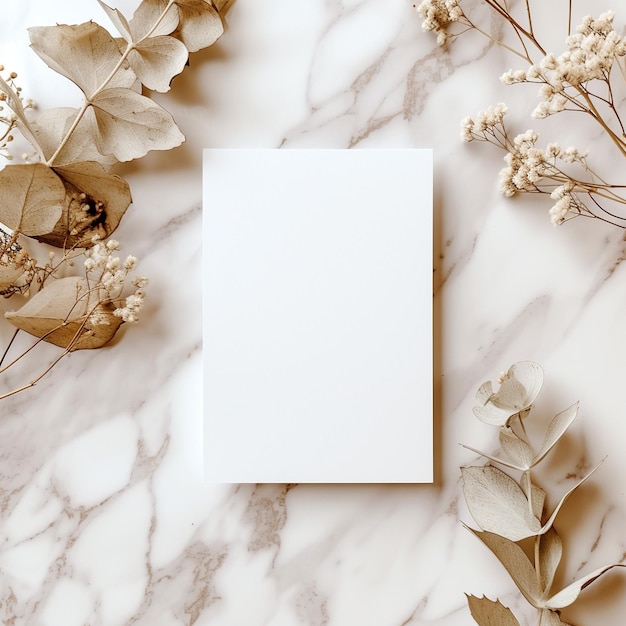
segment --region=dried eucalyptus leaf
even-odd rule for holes
[[[548,532],[540,537],[539,551],[539,555],[541,586],[545,596],[548,594],[553,583],[555,574],[562,557],[563,552],[561,539],[555,529],[551,528]]]
[[[55,166],[59,166],[77,162],[96,161],[107,169],[113,166],[117,161],[114,157],[101,155],[96,148],[96,130],[94,126],[90,124],[87,119],[83,118],[78,125],[54,161]],[[75,108],[63,107],[44,110],[32,124],[33,131],[42,148],[45,160],[51,158],[70,128],[79,111]]]
[[[6,319],[14,326],[49,343],[72,350],[100,348],[111,340],[122,323],[120,319],[112,314],[116,307],[112,302],[98,303],[97,295],[90,291],[85,279],[75,276],[71,276],[57,280],[45,286],[17,311],[5,313]]]
[[[98,2],[122,37],[128,42],[132,41],[130,26],[125,16],[118,10],[109,6],[100,0]]]
[[[36,238],[40,241],[62,248],[69,248],[74,246],[87,247],[92,245],[92,238],[97,235],[100,241],[108,238],[118,226],[132,199],[128,183],[120,177],[109,173],[98,162],[83,162],[55,168],[66,188],[66,198],[62,215],[52,231]]]
[[[23,164],[7,166],[0,173],[0,221],[14,231],[18,231],[28,236],[36,236],[51,231],[60,217],[65,197],[65,189],[61,180],[51,169],[40,163],[35,164]]]
[[[520,626],[519,622],[510,610],[502,605],[499,601],[493,601],[485,597],[479,598],[472,595],[467,595],[467,599],[471,615],[479,626]]]
[[[489,466],[483,467],[462,467],[463,488],[468,508],[477,524],[484,530],[496,533],[513,541],[517,541],[537,534],[541,529],[540,521],[530,512],[528,502],[520,486],[509,476],[497,468]]]
[[[118,45],[106,29],[93,22],[88,22],[78,25],[60,25],[28,28],[32,48],[49,67],[71,80],[82,90],[89,100],[106,80],[110,79],[107,85],[111,88],[129,88],[136,82],[136,77],[128,65],[126,64],[116,70],[121,58]]]
[[[546,492],[538,486],[531,484],[531,497],[533,514],[540,520],[542,516],[545,503],[546,496]],[[528,496],[526,489],[523,489],[526,497]],[[521,482],[522,486],[524,486],[524,482]]]
[[[478,531],[467,528],[487,546],[505,568],[522,594],[530,604],[537,608],[541,595],[536,572],[528,558],[520,546],[504,537],[494,533],[483,531]]]
[[[194,52],[212,45],[223,34],[224,29],[221,17],[211,3],[204,0],[176,0],[180,14],[180,24],[174,35],[182,41],[190,52]]]
[[[483,405],[489,401],[493,393],[493,386],[491,381],[486,381],[481,385],[476,394],[476,399]]]
[[[555,416],[550,423],[546,432],[542,446],[535,459],[534,464],[538,463],[545,457],[564,434],[577,416],[579,405],[578,401],[566,409]]]
[[[116,88],[103,90],[93,99],[93,105],[86,113],[91,113],[98,130],[97,144],[100,151],[107,155],[113,155],[120,161],[129,161],[143,156],[152,150],[167,150],[178,146],[184,141],[184,137],[176,125],[171,115],[150,99],[129,89]]]
[[[129,25],[134,42],[138,42],[148,36],[155,36],[168,35],[174,32],[179,24],[179,12],[174,4],[167,6],[170,4],[168,0],[143,0],[134,13]]]
[[[542,534],[547,532],[553,525],[556,518],[561,508],[570,495],[592,475],[598,468],[602,463],[605,459],[595,466],[588,474],[571,488],[560,500],[546,524],[542,527],[541,532]]]
[[[165,92],[169,90],[172,79],[183,71],[188,59],[188,50],[182,42],[170,36],[159,36],[149,38],[135,46],[128,56],[131,66],[139,79],[147,88],[160,92]]]
[[[592,583],[598,578],[608,571],[616,567],[626,567],[626,564],[616,563],[604,566],[596,570],[590,574],[574,582],[553,596],[541,606],[547,609],[560,609],[571,605],[577,598],[582,590]]]
[[[531,447],[519,437],[508,427],[502,427],[499,432],[499,442],[503,452],[513,463],[519,470],[528,470],[533,464],[534,453]]]

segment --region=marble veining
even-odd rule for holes
[[[494,433],[471,416],[476,387],[520,359],[537,359],[546,369],[546,385],[537,407],[548,416],[580,399],[581,415],[559,452],[547,463],[546,486],[555,499],[607,454],[593,478],[569,501],[558,521],[569,556],[558,579],[563,583],[606,562],[626,560],[626,507],[623,402],[625,239],[620,230],[581,220],[555,230],[543,205],[501,198],[496,189],[501,156],[484,147],[459,142],[459,119],[504,99],[511,105],[532,100],[534,95],[502,86],[496,78],[512,65],[502,52],[478,39],[464,41],[447,55],[422,30],[412,4],[404,0],[235,1],[228,15],[228,31],[215,48],[192,56],[190,68],[162,98],[189,139],[184,147],[125,167],[135,202],[118,233],[123,252],[140,256],[141,272],[152,279],[144,321],[102,352],[71,354],[34,388],[0,404],[0,620],[16,626],[463,626],[472,623],[463,593],[498,597],[532,625],[532,614],[492,556],[459,523],[473,523],[463,501],[458,467],[477,458],[457,443],[494,450]],[[202,147],[435,147],[436,483],[421,486],[273,485],[210,486],[202,484],[201,405],[201,151]],[[24,28],[57,21],[105,20],[96,2],[32,2],[11,5],[10,17],[0,23],[1,63],[20,65],[25,90],[44,107],[65,103],[76,94],[50,86],[47,70],[24,47]],[[626,576],[618,570],[584,592],[576,608],[563,613],[574,624],[620,625],[626,612]],[[26,366],[5,384],[33,374]],[[586,2],[595,13],[612,4]],[[41,359],[53,358],[54,348],[42,347]],[[625,8],[613,6],[620,21]]]

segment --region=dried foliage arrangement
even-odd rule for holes
[[[601,156],[594,158],[586,151],[552,142],[540,147],[538,133],[531,128],[522,133],[511,133],[504,120],[509,108],[501,103],[462,121],[462,140],[486,142],[504,151],[505,166],[500,173],[500,189],[505,196],[530,193],[549,198],[551,207],[549,211],[552,223],[558,225],[579,216],[599,219],[622,228],[626,228],[626,187],[622,181],[610,181],[602,169],[608,161],[626,157],[626,121],[622,118],[626,93],[626,39],[615,29],[613,13],[607,12],[595,17],[588,15],[573,29],[574,11],[572,0],[555,3],[532,2],[528,0],[513,3],[506,0],[424,0],[414,6],[422,19],[422,28],[435,34],[440,45],[446,47],[469,33],[476,33],[513,54],[521,64],[520,68],[507,71],[500,78],[505,85],[530,85],[538,91],[538,102],[530,115],[537,120],[567,112],[590,121],[589,136],[595,138],[598,130],[606,145]],[[546,9],[563,12],[564,22],[562,32],[563,50],[558,54],[550,52],[547,44],[538,34],[554,35],[553,23],[540,27],[538,15]]]
[[[563,557],[563,545],[554,523],[564,503],[575,490],[588,479],[598,466],[594,468],[563,496],[550,514],[545,511],[546,492],[535,483],[534,471],[557,444],[576,418],[578,411],[578,402],[559,413],[546,424],[542,439],[537,446],[530,441],[525,423],[531,413],[532,406],[543,384],[543,370],[536,362],[517,362],[500,376],[498,390],[494,391],[491,381],[485,382],[477,393],[478,406],[474,408],[474,415],[484,423],[497,427],[501,454],[493,456],[470,447],[464,446],[488,460],[487,465],[462,467],[463,490],[468,508],[480,530],[469,529],[500,561],[525,599],[538,611],[538,626],[571,626],[560,619],[560,610],[573,604],[582,590],[612,568],[626,566],[619,563],[606,565],[558,590],[553,589],[556,571]],[[468,596],[468,604],[474,620],[481,626],[521,626],[513,613],[499,602],[484,597]]]
[[[80,108],[60,107],[34,114],[32,102],[23,96],[16,73],[0,68],[0,154],[11,162],[10,146],[16,131],[32,146],[32,154],[24,155],[22,163],[8,163],[0,172],[0,294],[17,302],[4,316],[8,323],[38,339],[30,348],[7,363],[10,343],[0,362],[0,374],[6,371],[43,340],[61,347],[58,357],[28,383],[0,394],[1,399],[35,385],[64,355],[74,350],[99,348],[109,342],[123,323],[134,323],[143,304],[147,279],[130,276],[138,262],[132,255],[120,260],[116,253],[120,245],[111,237],[132,201],[128,182],[110,171],[114,164],[140,158],[154,150],[170,150],[185,141],[171,114],[149,97],[149,91],[167,92],[173,79],[185,69],[190,54],[212,45],[224,31],[222,16],[229,6],[224,0],[142,0],[130,18],[99,0],[99,4],[119,32],[115,36],[94,21],[29,28],[31,49],[53,70],[74,83],[83,94]],[[47,253],[46,263],[40,263],[30,248],[44,243],[60,251]]]

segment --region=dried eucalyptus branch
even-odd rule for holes
[[[440,45],[447,46],[469,31],[475,31],[514,54],[526,64],[525,69],[508,70],[500,78],[505,85],[528,84],[539,88],[540,101],[531,114],[535,119],[542,119],[564,112],[582,114],[599,126],[604,136],[621,157],[626,157],[626,123],[622,118],[626,79],[626,39],[620,36],[614,28],[614,15],[609,11],[597,17],[586,16],[575,30],[571,33],[572,1],[567,1],[568,15],[564,50],[559,56],[547,51],[547,47],[537,39],[530,0],[517,4],[518,16],[508,4],[492,0],[482,1],[510,31],[506,41],[489,28],[476,23],[464,8],[468,3],[457,0],[424,0],[415,7],[423,20],[423,30],[434,32]],[[607,181],[598,169],[588,164],[588,153],[572,148],[564,150],[556,143],[550,143],[544,148],[537,147],[539,136],[533,129],[511,136],[504,123],[505,106],[501,104],[462,122],[462,138],[466,141],[480,140],[491,144],[505,151],[506,166],[500,173],[500,189],[507,197],[523,193],[534,193],[549,197],[553,201],[549,216],[555,226],[579,216],[595,218],[622,228],[626,228],[626,185]]]
[[[468,508],[480,530],[468,529],[488,547],[504,567],[524,597],[537,610],[538,626],[570,626],[560,619],[560,610],[573,604],[583,589],[614,567],[625,567],[623,563],[614,563],[600,568],[557,591],[553,589],[556,571],[563,557],[563,544],[553,523],[568,497],[594,473],[595,467],[564,495],[549,516],[545,511],[546,492],[534,482],[533,472],[557,444],[576,418],[578,411],[578,402],[556,415],[547,425],[540,446],[533,446],[524,423],[529,417],[534,402],[543,384],[543,371],[537,363],[527,361],[514,364],[499,378],[500,388],[494,392],[491,381],[484,383],[476,394],[480,405],[474,408],[474,415],[483,422],[498,428],[501,456],[490,455],[468,446],[463,446],[489,460],[487,465],[462,467],[463,489]],[[468,602],[471,614],[480,626],[520,626],[510,609],[483,597],[468,596]],[[518,480],[495,465],[518,473]],[[523,540],[532,540],[532,547],[526,551]]]
[[[130,18],[99,0],[100,5],[119,33],[115,36],[92,20],[83,24],[30,27],[31,49],[53,70],[73,82],[82,91],[83,101],[79,108],[60,107],[32,115],[32,103],[23,97],[15,71],[3,77],[4,68],[0,66],[0,155],[11,160],[9,145],[17,130],[33,148],[33,156],[23,163],[6,165],[0,172],[0,295],[9,298],[19,294],[29,299],[3,316],[11,325],[36,337],[35,344],[0,368],[0,375],[21,360],[42,341],[58,345],[63,352],[30,381],[0,395],[0,399],[31,387],[64,356],[74,350],[100,348],[109,342],[123,323],[135,323],[143,304],[147,279],[140,277],[132,280],[132,291],[124,294],[129,273],[135,269],[138,259],[129,255],[123,262],[114,254],[120,245],[110,238],[132,201],[128,183],[109,171],[115,163],[140,158],[153,150],[168,150],[180,145],[185,139],[169,112],[145,94],[151,91],[168,92],[173,79],[185,69],[190,54],[213,44],[224,32],[221,15],[229,8],[230,0],[142,0]],[[61,258],[42,265],[23,249],[25,238],[61,248]],[[82,259],[84,275],[67,275],[78,259]]]

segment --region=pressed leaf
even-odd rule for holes
[[[539,554],[541,585],[545,596],[549,593],[557,569],[562,557],[562,543],[560,537],[553,527],[548,532],[540,537]]]
[[[499,440],[502,451],[518,469],[523,470],[529,469],[532,466],[534,454],[532,449],[526,442],[521,439],[508,427],[502,427],[499,432]]]
[[[180,14],[180,24],[174,35],[182,41],[190,52],[194,52],[212,45],[224,32],[223,24],[219,14],[212,4],[203,0],[176,0]]]
[[[143,156],[152,150],[166,150],[176,147],[184,141],[184,137],[176,125],[171,115],[153,101],[129,89],[114,88],[102,91],[93,101],[93,105],[87,113],[91,111],[98,130],[97,145],[102,154],[113,155],[120,161],[128,161]]]
[[[98,1],[100,5],[118,31],[124,38],[128,42],[132,41],[130,26],[125,16],[118,10],[109,6],[100,0]]]
[[[149,38],[137,45],[130,53],[128,57],[130,64],[140,81],[148,88],[160,92],[168,92],[173,77],[182,72],[188,60],[188,50],[182,42],[170,36],[159,36]]]
[[[520,591],[529,603],[537,608],[541,593],[537,580],[536,572],[528,558],[520,546],[506,538],[494,533],[474,530],[468,527],[470,531],[480,539],[491,551],[505,568]]]
[[[574,582],[553,596],[541,606],[545,608],[550,609],[558,609],[566,607],[572,604],[577,598],[582,590],[592,583],[598,578],[608,571],[616,567],[626,567],[626,564],[617,563],[604,566],[596,570],[590,574]]]
[[[108,80],[107,86],[111,88],[131,87],[136,81],[135,75],[126,64],[118,68],[121,57],[118,45],[109,33],[104,28],[93,22],[88,22],[78,25],[60,25],[28,28],[33,50],[54,70],[71,80],[81,89],[88,99]]]
[[[544,458],[564,434],[577,416],[579,403],[577,402],[555,416],[550,423],[547,429],[542,446],[533,463],[536,464]]]
[[[56,280],[45,286],[17,311],[5,313],[6,319],[14,326],[48,342],[71,350],[100,348],[111,340],[122,323],[120,319],[112,314],[116,307],[112,302],[98,303],[97,293],[90,292],[86,279],[74,276]]]
[[[469,511],[479,526],[484,530],[496,533],[513,541],[517,541],[537,534],[541,529],[540,521],[530,512],[528,501],[519,485],[509,476],[497,468],[489,466],[483,467],[468,467],[462,468],[463,488]]]
[[[107,169],[118,161],[113,157],[103,155],[96,149],[96,139],[97,129],[84,117],[78,125],[54,161],[54,166],[61,166],[70,163],[89,161],[97,161]],[[50,159],[70,128],[79,111],[78,109],[66,107],[44,110],[32,124],[33,131],[42,148],[45,159]]]
[[[175,5],[168,6],[169,0],[143,0],[134,12],[133,17],[130,21],[130,29],[134,42],[138,42],[148,36],[151,37],[155,36],[168,35],[174,32],[179,24],[179,13]]]
[[[7,166],[0,173],[0,221],[14,231],[18,231],[28,236],[36,236],[51,231],[61,214],[65,195],[65,189],[61,180],[51,169],[40,163],[34,164],[23,164]]]
[[[520,626],[518,621],[510,610],[502,605],[499,601],[493,601],[485,597],[480,598],[468,594],[467,599],[471,615],[479,626]]]
[[[66,188],[66,199],[62,215],[52,231],[36,238],[40,241],[59,247],[69,248],[74,246],[87,247],[92,245],[91,239],[97,235],[100,241],[108,238],[118,226],[121,219],[132,200],[128,183],[120,177],[109,173],[97,162],[83,162],[55,168]]]

